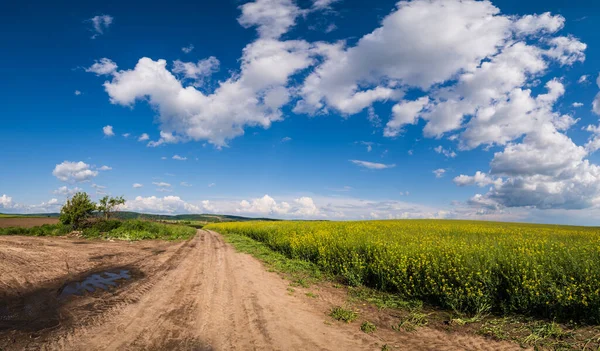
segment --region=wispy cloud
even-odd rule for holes
[[[359,166],[370,169],[377,170],[392,168],[396,166],[395,164],[387,164],[371,162],[367,161],[355,160],[348,160],[351,162]]]
[[[90,39],[94,39],[100,35],[104,34],[105,30],[109,28],[109,27],[113,22],[114,19],[111,15],[102,15],[94,16],[87,21],[92,23],[92,27],[90,30],[94,33]]]
[[[446,170],[441,168],[439,169],[437,169],[433,171],[431,171],[435,174],[436,178],[440,178],[443,177],[446,172]]]
[[[443,154],[445,157],[452,158],[456,157],[457,155],[455,152],[449,149],[444,149],[441,145],[435,148],[434,147],[434,151],[439,154]]]
[[[340,188],[325,188],[328,190],[338,192],[347,192],[353,190],[353,188],[349,186],[344,186]]]

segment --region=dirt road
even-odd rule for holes
[[[237,252],[216,233],[200,230],[194,238],[184,243],[142,242],[135,243],[88,241],[54,238],[0,237],[0,262],[8,262],[0,268],[0,296],[5,302],[0,302],[0,350],[42,349],[49,350],[346,350],[380,350],[384,343],[398,350],[518,350],[517,345],[492,341],[478,337],[446,333],[427,328],[405,333],[382,330],[371,336],[361,332],[358,323],[345,324],[332,321],[327,312],[340,296],[324,294],[318,300],[287,292],[289,283],[276,274],[266,271],[260,262],[248,255]],[[66,293],[90,282],[111,282],[99,276],[110,271],[118,284],[107,292],[101,289],[78,296]]]

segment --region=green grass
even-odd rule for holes
[[[290,259],[284,255],[271,249],[263,243],[257,241],[245,236],[232,234],[223,235],[225,241],[233,245],[238,251],[250,254],[259,259],[264,263],[270,271],[274,271],[286,275],[288,279],[293,282],[289,285],[296,286],[308,287],[314,283],[326,279],[331,279],[330,275],[325,274],[313,263],[297,259]]]
[[[362,331],[368,334],[375,332],[377,328],[376,325],[368,321],[366,321],[362,323],[360,328],[361,330]]]
[[[392,328],[396,330],[413,331],[420,327],[426,326],[429,322],[428,317],[429,315],[419,311],[413,311],[397,325]]]
[[[354,311],[353,310],[344,308],[340,306],[337,306],[333,307],[329,315],[333,318],[339,321],[344,321],[342,322],[350,323],[358,318],[358,314]]]
[[[102,239],[139,240],[155,239],[168,240],[178,240],[189,239],[195,235],[196,229],[187,226],[177,225],[171,225],[139,220],[132,220],[122,221],[112,220],[110,221],[100,221],[90,222],[81,232],[82,237],[91,239],[96,238]],[[73,230],[71,226],[60,224],[46,225],[28,228],[16,227],[0,228],[0,235],[16,235],[39,236],[59,236],[71,233]]]
[[[196,231],[195,229],[187,226],[177,225],[171,225],[139,220],[130,220],[122,222],[121,226],[104,233],[101,237],[108,238],[112,238],[124,240],[145,240],[150,239],[173,240],[189,239],[195,235]]]
[[[45,225],[28,228],[20,227],[14,227],[0,228],[0,235],[15,235],[38,236],[59,236],[68,234],[72,231],[72,227],[70,226],[59,224],[43,224]]]

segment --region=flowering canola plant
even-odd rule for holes
[[[363,285],[394,293],[408,299],[420,299],[432,304],[462,312],[473,312],[491,309],[498,313],[520,313],[552,318],[584,320],[596,323],[600,322],[600,228],[452,220],[386,220],[381,221],[328,222],[324,221],[235,222],[210,224],[205,228],[224,233],[244,235],[261,242],[291,258],[297,258],[313,262],[326,271],[341,276],[351,285]]]

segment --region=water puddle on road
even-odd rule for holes
[[[88,293],[92,293],[100,289],[106,291],[112,287],[116,287],[128,280],[131,279],[131,274],[129,270],[123,269],[117,271],[107,271],[90,275],[82,281],[69,283],[62,290],[58,298],[64,298],[75,295],[78,296],[82,296]]]

